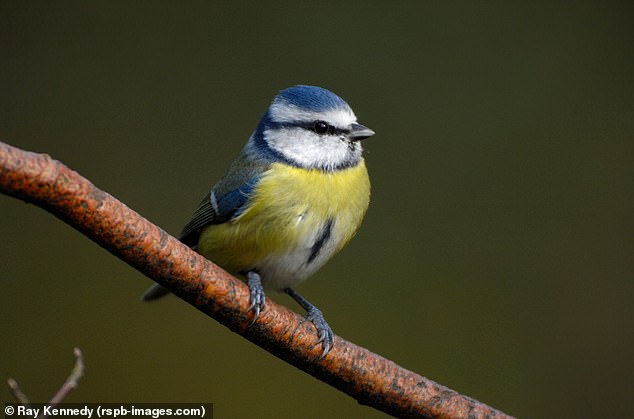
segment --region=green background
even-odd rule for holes
[[[447,386],[522,418],[634,417],[634,389],[634,16],[632,2],[324,2],[172,2],[0,2],[0,139],[16,146],[54,156],[168,231],[176,235],[202,197],[238,153],[276,92],[297,83],[324,86],[348,100],[362,122],[378,133],[364,144],[374,192],[371,207],[358,235],[345,250],[298,290],[322,309],[336,333]],[[40,208],[0,196],[0,378],[15,377],[32,400],[47,401],[69,372],[74,345],[84,350],[87,374],[68,402],[215,402],[217,417],[328,417],[371,418],[384,416],[281,361],[173,297],[156,304],[142,304],[137,297],[152,282]],[[274,299],[297,310],[290,298],[277,295]],[[0,401],[12,400],[7,390],[0,389]]]

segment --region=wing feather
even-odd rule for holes
[[[238,216],[248,205],[251,194],[262,174],[270,167],[270,163],[253,160],[243,153],[230,167],[225,175],[203,199],[189,221],[181,231],[179,238],[182,242],[192,247],[196,246],[200,234],[203,228],[209,225],[225,223]]]

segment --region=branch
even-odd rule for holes
[[[0,142],[0,192],[7,194],[42,207],[84,234],[116,256],[135,268],[199,310],[276,356],[353,397],[359,402],[399,417],[452,418],[508,418],[509,416],[484,404],[456,392],[403,368],[389,360],[336,336],[333,350],[321,361],[321,349],[312,325],[297,314],[269,300],[257,321],[250,328],[249,291],[245,284],[195,252],[75,172],[46,155],[27,152]]]
[[[79,348],[74,348],[74,352],[73,352],[75,360],[74,366],[69,376],[58,391],[49,402],[49,406],[54,407],[63,401],[70,392],[78,387],[79,380],[83,377],[84,369],[83,354]]]
[[[31,404],[29,399],[26,395],[21,389],[18,384],[17,381],[10,377],[7,381],[8,386],[10,391],[17,401],[21,404],[28,406]]]
[[[73,352],[75,360],[73,368],[71,371],[70,375],[50,401],[48,405],[52,408],[62,402],[73,389],[77,388],[79,381],[83,376],[84,370],[83,356],[81,350],[75,347]],[[11,392],[19,403],[30,407],[30,402],[27,396],[23,393],[18,384],[14,379],[10,378],[8,380],[8,385]],[[43,419],[48,417],[42,414],[38,417]]]

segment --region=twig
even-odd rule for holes
[[[20,388],[16,380],[9,378],[7,381],[8,386],[12,394],[19,403],[30,407],[30,401],[24,392]]]
[[[321,361],[321,346],[316,344],[317,337],[313,328],[298,315],[270,300],[254,325],[250,327],[249,292],[245,284],[227,273],[136,213],[108,194],[98,189],[82,176],[46,155],[30,153],[0,142],[0,191],[44,208],[86,235],[103,247],[198,309],[278,357],[348,394],[361,403],[400,417],[447,418],[508,418],[509,416],[484,404],[456,392],[401,367],[389,360],[336,336],[333,350]]]
[[[83,355],[79,348],[74,348],[74,356],[75,360],[74,365],[68,378],[49,402],[49,406],[53,407],[62,402],[73,389],[77,388],[79,380],[83,377],[84,369]],[[8,385],[11,392],[18,402],[27,406],[30,406],[31,404],[28,398],[19,387],[18,383],[14,379],[10,378],[8,380]],[[38,416],[38,419],[44,419],[48,416],[42,414]]]
[[[79,381],[83,376],[84,370],[83,354],[79,348],[74,348],[74,355],[75,361],[74,366],[68,378],[49,402],[49,406],[53,407],[61,402],[73,390],[77,388]]]

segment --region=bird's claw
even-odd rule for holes
[[[266,297],[262,286],[260,276],[255,272],[247,272],[247,284],[249,288],[250,292],[250,296],[249,300],[250,304],[248,310],[254,312],[253,318],[249,326],[251,326],[256,322],[259,317],[261,311],[264,309],[266,301]]]
[[[330,351],[334,345],[334,335],[331,328],[325,320],[322,312],[307,300],[291,288],[287,288],[283,290],[300,305],[306,310],[305,320],[311,321],[317,330],[318,338],[317,344],[322,343],[323,345],[323,351],[320,359],[323,359]]]
[[[321,311],[313,306],[312,308],[308,310],[305,316],[305,319],[312,322],[316,329],[319,338],[316,344],[323,343],[323,351],[320,359],[324,358],[332,348],[334,345],[334,336],[331,328],[326,321]]]

